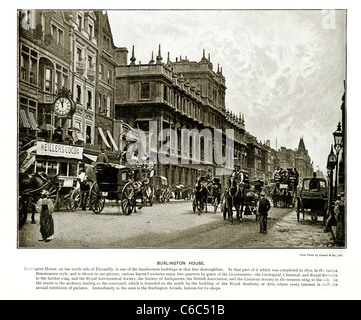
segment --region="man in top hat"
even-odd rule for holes
[[[108,163],[108,159],[105,153],[105,149],[103,147],[100,154],[99,154],[97,158],[97,162],[106,163]]]
[[[261,197],[258,203],[257,210],[257,212],[260,218],[260,233],[267,233],[267,223],[268,211],[270,210],[271,206],[269,201],[266,197],[265,193],[262,191],[260,195]]]

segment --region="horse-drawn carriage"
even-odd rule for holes
[[[207,180],[205,176],[200,176],[197,180],[195,190],[195,195],[193,199],[192,206],[194,212],[198,211],[199,215],[205,208],[205,212],[208,212],[208,206],[213,206],[213,212],[216,213],[217,209],[220,204],[221,200],[221,190],[222,186],[220,178],[215,177],[211,180]]]
[[[117,164],[103,163],[96,163],[96,181],[91,185],[89,193],[89,205],[91,210],[95,213],[99,213],[103,210],[106,200],[114,201],[121,206],[123,213],[127,215],[131,214],[134,210],[136,212],[137,200],[140,200],[139,207],[144,206],[146,203],[153,204],[153,187],[151,183],[151,179],[147,179],[139,180],[140,168],[135,169],[130,167]]]
[[[262,180],[258,179],[249,181],[247,174],[243,174],[243,178],[238,180],[236,175],[232,175],[228,177],[228,184],[226,189],[222,197],[222,206],[221,206],[224,219],[229,218],[230,222],[233,222],[233,211],[235,208],[237,215],[237,219],[242,220],[243,210],[245,215],[250,215],[255,214],[257,219],[256,208],[257,210],[257,203],[259,199],[264,183]]]
[[[244,214],[246,215],[250,215],[255,214],[257,219],[257,214],[256,210],[257,208],[257,204],[260,198],[260,194],[263,189],[264,185],[264,181],[260,179],[256,179],[250,181],[244,185]]]
[[[300,215],[301,211],[303,215],[303,221],[306,212],[310,212],[312,221],[316,221],[318,215],[322,215],[326,217],[328,198],[328,192],[326,180],[322,178],[313,178],[318,180],[319,184],[317,188],[313,188],[310,182],[312,178],[304,178],[302,182],[302,185],[299,197],[297,203],[297,221],[299,222]]]
[[[274,176],[274,180],[275,186],[271,193],[273,205],[276,207],[279,205],[285,207],[294,207],[297,197],[298,173],[292,169],[288,168],[287,170],[282,170],[280,169],[275,172]]]

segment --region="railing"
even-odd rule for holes
[[[51,34],[44,35],[41,31],[34,29],[27,30],[20,27],[20,36],[33,42],[33,43],[50,52],[56,56],[60,57],[69,62],[71,61],[71,54],[70,49],[66,48],[60,43],[55,40]]]

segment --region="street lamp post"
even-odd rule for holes
[[[338,178],[338,170],[339,154],[342,147],[342,141],[343,133],[341,129],[341,123],[339,122],[337,126],[337,130],[333,133],[334,139],[334,146],[336,153],[336,163],[335,182],[335,186],[334,197],[336,200],[337,196]]]
[[[333,171],[336,165],[337,161],[337,156],[334,154],[333,149],[331,144],[331,149],[330,153],[328,157],[327,164],[327,168],[329,172],[329,197],[328,208],[329,214],[332,214],[333,210],[332,201],[333,203]]]

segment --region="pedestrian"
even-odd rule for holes
[[[87,176],[85,170],[82,168],[80,171],[79,175],[77,179],[79,181],[80,187],[80,206],[81,206],[83,211],[85,211],[89,192],[90,188],[88,182]]]
[[[267,233],[267,223],[268,211],[270,210],[271,206],[269,201],[266,197],[265,193],[262,191],[260,195],[262,197],[261,198],[258,203],[257,210],[258,216],[259,214],[260,224],[260,233]]]
[[[105,153],[105,149],[103,148],[102,148],[101,152],[98,156],[97,158],[97,162],[104,163],[108,163],[108,159]]]
[[[40,212],[40,230],[41,238],[39,238],[39,241],[43,241],[48,242],[54,238],[54,222],[52,217],[52,213],[54,210],[54,204],[52,200],[48,197],[50,193],[46,190],[42,190],[41,194],[39,199],[35,205],[38,212]]]
[[[312,191],[312,190],[315,191],[319,191],[320,189],[320,183],[318,179],[317,178],[317,173],[315,172],[313,172],[313,176],[310,180],[309,185],[309,190]]]

